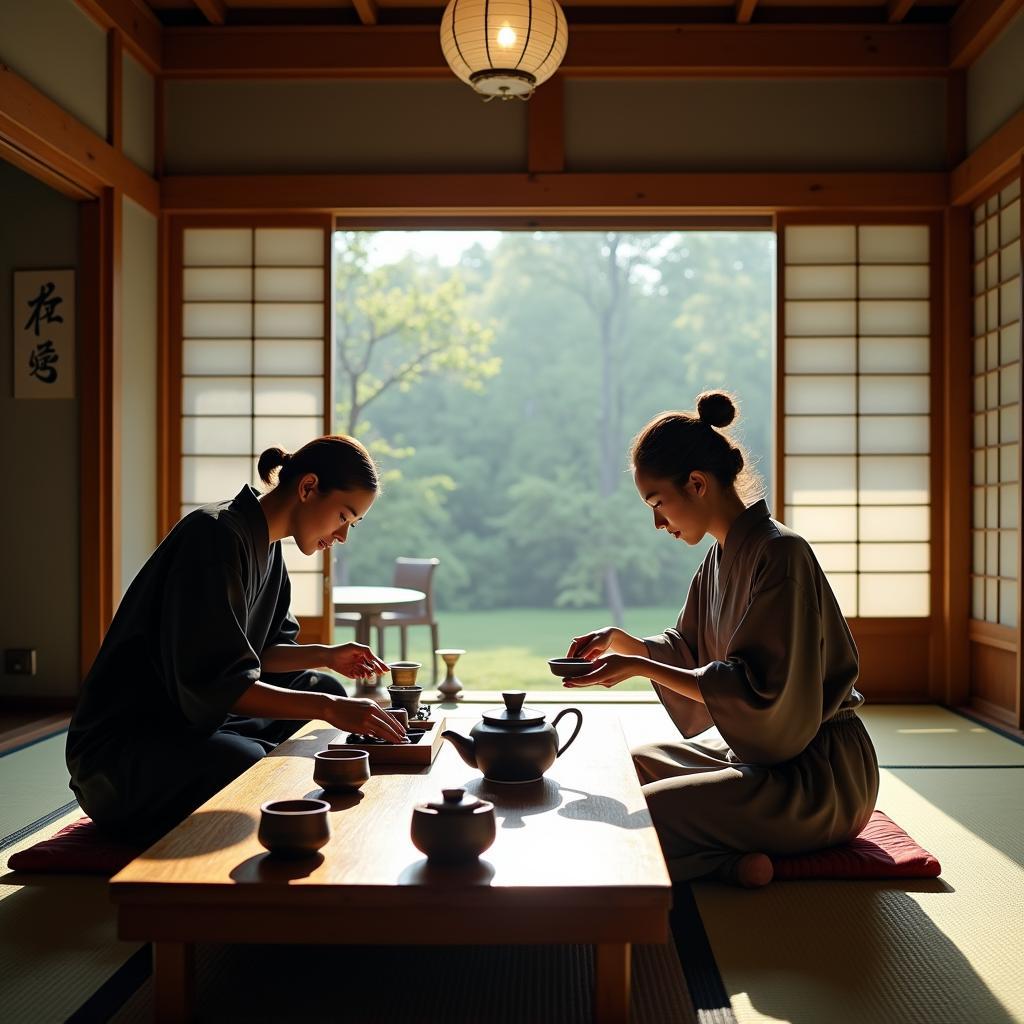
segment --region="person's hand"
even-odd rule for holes
[[[563,679],[563,687],[574,688],[592,686],[602,686],[609,688],[623,681],[642,674],[641,659],[630,655],[610,654],[596,660],[592,670],[583,675]]]
[[[324,718],[333,726],[348,732],[373,736],[394,743],[408,742],[406,731],[399,721],[387,713],[372,700],[361,698],[350,698],[331,696]]]
[[[348,643],[330,647],[329,651],[327,667],[349,678],[361,679],[377,675],[386,675],[390,668],[375,655],[368,646],[355,643]]]
[[[566,658],[582,658],[593,661],[608,650],[614,643],[616,633],[620,631],[615,626],[607,626],[573,638],[568,649]]]
[[[567,658],[581,658],[593,661],[606,652],[611,652],[629,655],[646,656],[647,648],[643,641],[627,633],[619,627],[607,626],[573,638],[567,653]]]

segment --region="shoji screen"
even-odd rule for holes
[[[811,542],[846,615],[851,619],[928,617],[931,610],[931,254],[931,227],[927,224],[784,224],[780,233],[780,373],[778,379],[781,420],[779,447],[784,521]]]
[[[184,227],[177,237],[180,278],[180,300],[172,311],[172,335],[180,339],[180,486],[176,498],[179,515],[200,505],[233,496],[245,482],[259,486],[256,465],[259,453],[274,444],[291,451],[329,430],[330,232],[324,227]],[[325,568],[322,554],[305,557],[289,539],[282,545],[292,583],[292,612],[305,619],[303,639],[309,641],[307,623],[317,632],[325,614]]]
[[[973,448],[972,533],[972,619],[1016,628],[1018,617],[1018,576],[1020,503],[1019,472],[1021,306],[1020,183],[1018,179],[974,209]]]
[[[972,527],[971,626],[971,699],[980,709],[1019,728],[1022,719],[1020,665],[1021,544],[1020,540],[1021,480],[1021,181],[1016,177],[974,208],[973,281],[974,306],[973,321]]]

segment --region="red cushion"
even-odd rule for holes
[[[11,856],[7,865],[11,870],[38,872],[99,874],[112,876],[142,852],[141,847],[113,840],[103,834],[87,815],[62,828],[51,837]]]
[[[904,831],[883,813],[876,810],[863,830],[856,838],[843,845],[802,854],[772,858],[775,879],[804,879],[827,878],[863,879],[874,878],[935,878],[941,873],[941,866],[936,858],[921,847]]]

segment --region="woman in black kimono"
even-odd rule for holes
[[[698,398],[697,414],[665,413],[651,421],[635,439],[631,452],[635,486],[653,512],[654,527],[693,546],[709,534],[716,539],[693,578],[684,607],[674,628],[641,640],[611,626],[574,638],[567,653],[595,661],[595,671],[565,682],[567,686],[612,685],[635,676],[648,677],[685,741],[651,744],[633,751],[634,762],[673,878],[680,881],[711,874],[750,887],[772,880],[771,854],[793,854],[842,843],[858,834],[870,818],[877,793],[878,771],[874,748],[855,710],[864,700],[854,687],[860,665],[856,646],[827,580],[806,540],[772,519],[763,499],[747,506],[736,489],[745,454],[723,431],[737,414],[732,398],[722,393],[705,393]]]
[[[405,730],[371,700],[347,698],[340,681],[320,668],[357,678],[388,671],[368,647],[352,643],[334,646],[297,644],[298,624],[290,611],[290,586],[279,541],[292,536],[303,555],[326,552],[366,515],[378,494],[378,475],[370,455],[358,441],[344,436],[322,436],[290,455],[275,447],[260,455],[258,473],[273,489],[262,495],[246,484],[235,497],[188,513],[169,533],[137,575],[124,596],[81,691],[68,735],[67,756],[72,788],[84,810],[107,832],[144,842],[158,837],[310,719],[324,720],[338,728],[400,741]]]

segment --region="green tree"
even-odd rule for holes
[[[336,350],[338,373],[338,417],[348,435],[362,428],[365,410],[393,388],[405,393],[424,377],[439,376],[473,391],[500,371],[500,360],[492,355],[493,331],[468,313],[463,283],[457,273],[441,276],[436,268],[407,259],[398,264],[372,266],[365,235],[354,232],[336,234],[335,307]]]

